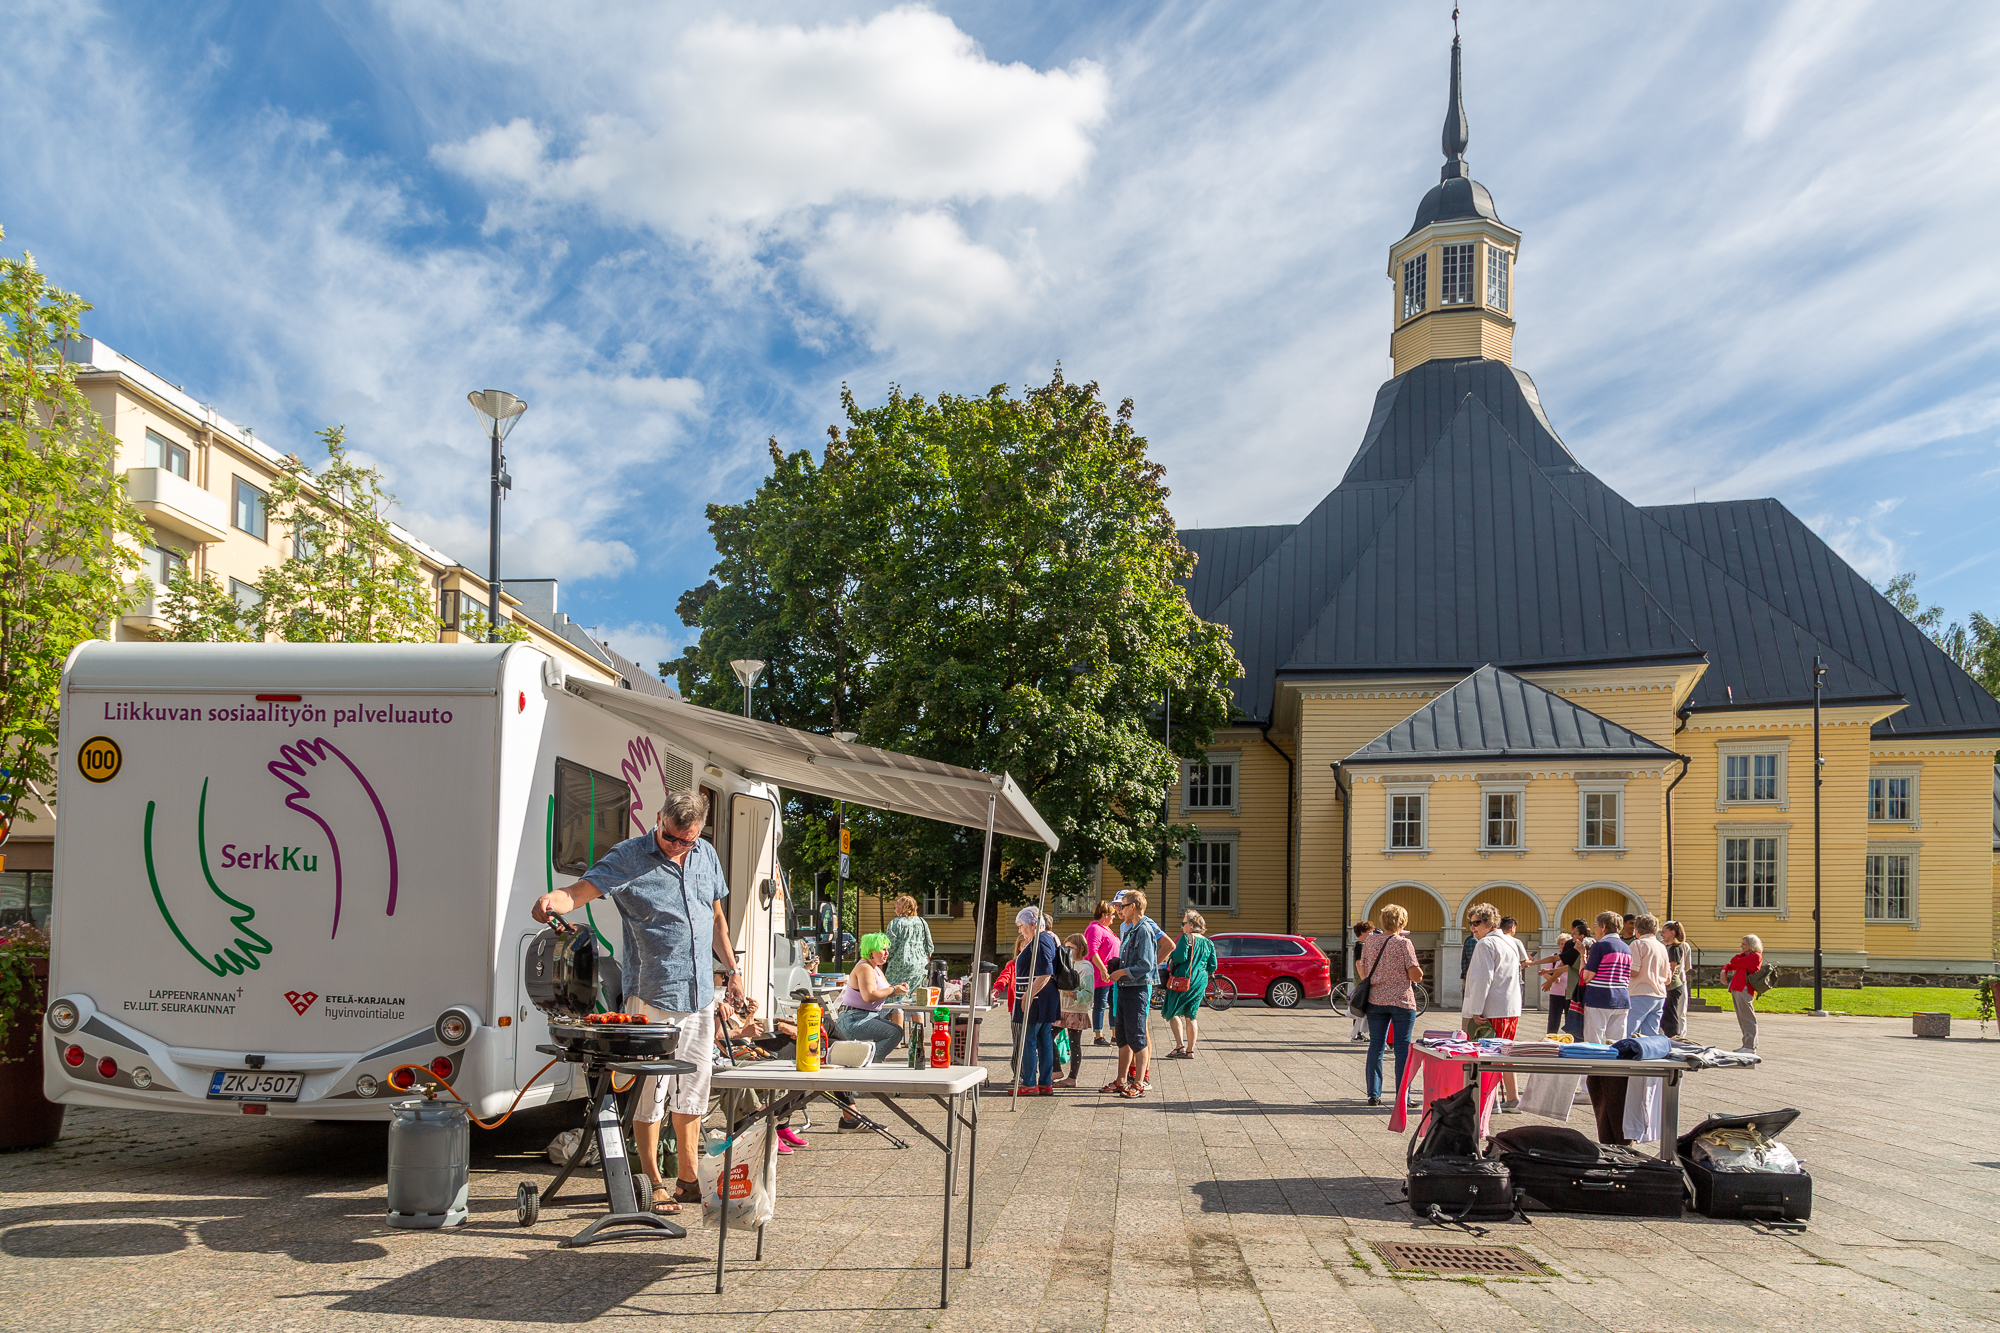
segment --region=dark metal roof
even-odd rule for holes
[[[1205,618],[1259,566],[1293,529],[1293,524],[1253,527],[1183,530],[1178,538],[1198,559],[1192,576],[1183,582],[1192,608],[1196,614]]]
[[[1495,205],[1488,189],[1476,181],[1462,177],[1445,181],[1431,188],[1421,200],[1407,236],[1433,223],[1477,217],[1500,222]]]
[[[1468,761],[1528,758],[1539,760],[1651,760],[1675,758],[1671,750],[1489,663],[1348,757],[1345,763],[1362,764],[1404,761]]]
[[[2000,734],[2000,704],[1777,499],[1765,499],[1650,507],[1642,511],[1827,646],[1909,702],[1909,707],[1874,726],[1877,736],[1924,734]]]
[[[1814,653],[1826,661],[1829,702],[1908,699],[1911,706],[1877,727],[1880,733],[2000,734],[2000,706],[1775,500],[1638,509],[1582,467],[1553,432],[1530,377],[1498,361],[1429,362],[1387,382],[1379,392],[1361,446],[1338,487],[1295,527],[1211,530],[1181,535],[1214,569],[1189,581],[1198,613],[1227,625],[1246,674],[1233,684],[1238,719],[1269,721],[1278,677],[1471,671],[1485,662],[1511,668],[1707,658],[1710,664],[1689,705],[1701,710],[1809,703]],[[1268,545],[1269,554],[1246,573],[1241,570]]]

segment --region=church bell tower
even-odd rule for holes
[[[1470,130],[1463,103],[1460,42],[1455,34],[1451,52],[1449,100],[1442,134],[1444,160],[1440,183],[1423,196],[1410,231],[1390,250],[1388,275],[1392,283],[1394,320],[1391,344],[1393,374],[1399,375],[1428,360],[1490,358],[1510,363],[1514,317],[1513,270],[1521,235],[1500,221],[1489,191],[1471,178],[1465,155]]]

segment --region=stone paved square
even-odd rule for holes
[[[952,1308],[936,1309],[940,1160],[928,1144],[897,1152],[869,1134],[836,1134],[820,1112],[807,1149],[781,1161],[778,1208],[759,1264],[734,1240],[727,1293],[712,1292],[714,1235],[696,1224],[685,1242],[619,1242],[579,1252],[555,1247],[594,1214],[555,1206],[529,1231],[514,1225],[515,1184],[554,1175],[541,1150],[575,1109],[541,1110],[474,1139],[473,1219],[457,1231],[411,1232],[386,1227],[383,1128],[74,1109],[59,1144],[0,1157],[0,1327],[11,1329],[309,1329],[521,1327],[666,1318],[685,1331],[923,1329],[1055,1333],[1473,1328],[1699,1333],[1987,1328],[2000,1322],[2000,1133],[1994,1127],[1996,1041],[1964,1023],[1950,1041],[1912,1039],[1906,1020],[1766,1017],[1763,1068],[1690,1075],[1682,1120],[1793,1105],[1805,1112],[1786,1140],[1806,1159],[1816,1187],[1812,1223],[1802,1235],[1771,1235],[1749,1224],[1533,1214],[1533,1225],[1498,1224],[1485,1241],[1517,1245],[1556,1272],[1549,1280],[1390,1277],[1368,1241],[1455,1238],[1417,1227],[1399,1197],[1405,1143],[1359,1095],[1361,1058],[1344,1020],[1317,1004],[1288,1012],[1248,1006],[1205,1018],[1201,1058],[1157,1063],[1154,1095],[1135,1104],[1084,1092],[1020,1102],[985,1099],[973,1269],[954,1272]],[[1730,1044],[1728,1015],[1695,1015],[1696,1036]],[[1107,1081],[1111,1051],[1087,1047],[1083,1084]],[[989,1039],[986,1060],[1004,1077],[1005,1053]]]

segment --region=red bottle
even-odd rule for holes
[[[931,1068],[948,1068],[951,1064],[952,1047],[949,1011],[941,1007],[935,1012],[931,1038]]]

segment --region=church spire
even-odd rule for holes
[[[1457,10],[1453,10],[1454,39],[1452,44],[1449,95],[1442,135],[1442,148],[1446,161],[1441,171],[1441,180],[1470,177],[1469,167],[1463,155],[1469,141],[1469,123],[1463,106],[1461,59],[1461,43],[1456,31]]]

